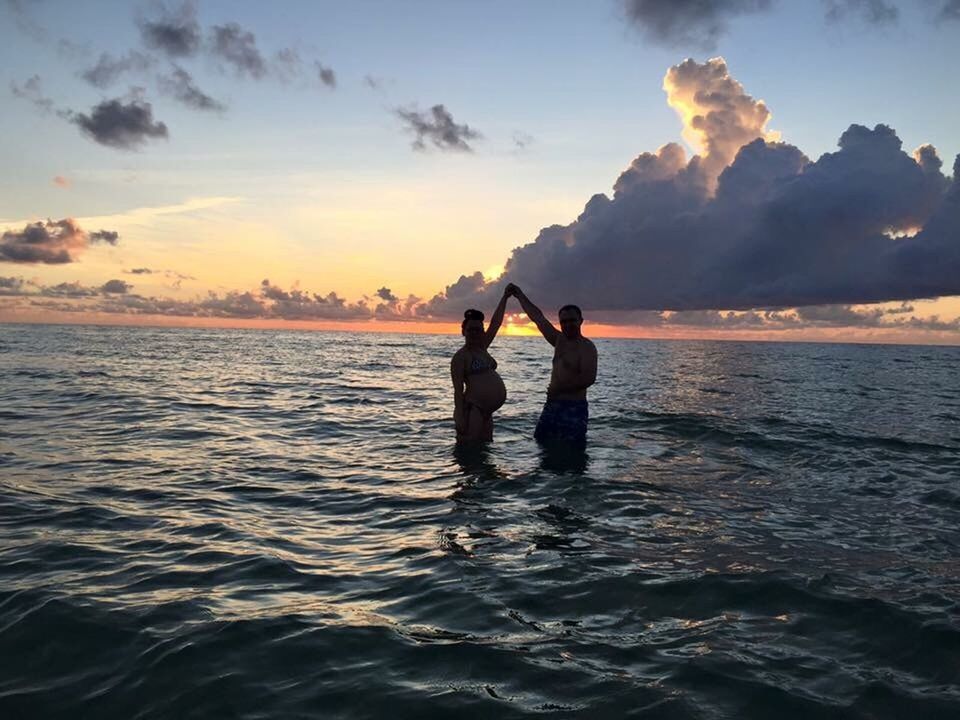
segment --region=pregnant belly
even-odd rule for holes
[[[504,404],[506,397],[506,388],[499,374],[493,370],[469,377],[466,392],[466,400],[487,413],[491,413],[497,410]]]

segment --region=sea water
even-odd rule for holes
[[[491,348],[509,393],[489,449],[455,449],[449,364],[460,337],[309,332],[0,325],[0,718],[364,718],[369,717],[960,718],[960,385],[957,348],[812,344],[599,340],[600,373],[590,393],[589,442],[585,452],[543,449],[531,439],[548,378],[552,348],[539,338],[500,337]]]

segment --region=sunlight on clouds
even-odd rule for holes
[[[482,272],[485,283],[492,282],[500,278],[504,271],[504,265],[495,265]]]

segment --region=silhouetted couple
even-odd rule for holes
[[[580,333],[583,320],[580,307],[565,304],[558,313],[560,329],[555,328],[518,287],[511,283],[506,288],[485,330],[483,312],[473,309],[465,311],[461,329],[465,342],[451,360],[451,372],[454,389],[454,418],[458,442],[492,441],[493,427],[492,415],[506,402],[506,388],[496,369],[498,364],[488,351],[502,324],[507,302],[511,296],[516,297],[525,313],[535,324],[543,336],[554,348],[553,366],[546,400],[534,433],[537,440],[544,443],[561,442],[581,445],[585,443],[588,419],[587,388],[595,382],[597,370],[597,353],[595,345]]]

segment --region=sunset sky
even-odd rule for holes
[[[486,2],[427,1],[130,3],[5,0],[0,4],[0,61],[4,98],[0,128],[0,321],[100,322],[285,327],[330,327],[447,330],[472,304],[490,312],[506,280],[516,281],[551,314],[562,301],[581,303],[597,335],[766,338],[960,343],[960,183],[953,184],[960,129],[960,3],[956,0],[747,0],[710,3],[637,0]]]

